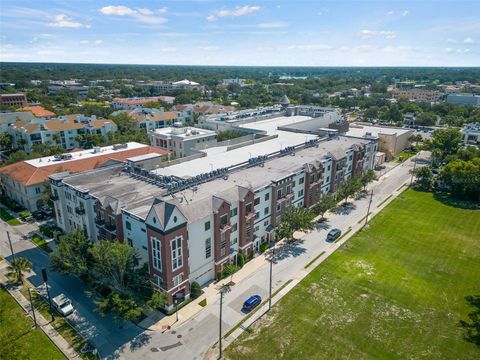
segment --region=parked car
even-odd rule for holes
[[[331,230],[330,231],[327,235],[327,241],[334,241],[338,238],[339,238],[341,234],[341,230],[337,228],[335,228]]]
[[[260,304],[262,300],[262,299],[260,295],[255,295],[251,296],[245,301],[243,305],[243,309],[250,311]]]
[[[74,308],[70,301],[64,294],[60,294],[52,299],[52,302],[55,307],[61,315],[65,317],[73,313],[74,312]]]
[[[35,219],[35,220],[39,221],[44,219],[45,217],[44,213],[42,211],[38,210],[32,213],[32,215]]]

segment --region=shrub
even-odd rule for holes
[[[238,253],[237,256],[237,265],[240,269],[241,268],[244,266],[245,262],[245,258],[243,254],[242,253]]]
[[[260,246],[260,252],[262,253],[266,251],[269,247],[269,246],[268,242],[264,242],[266,243],[262,243]]]
[[[207,304],[207,299],[203,299],[203,300],[199,302],[199,305],[203,307],[205,307]]]
[[[57,232],[61,232],[61,229],[55,226],[43,225],[41,225],[39,229],[41,230],[39,231],[47,237],[50,238],[54,237],[55,233]]]
[[[198,282],[192,282],[190,290],[190,293],[193,299],[198,298],[202,293],[202,291],[200,285],[199,286]]]
[[[3,205],[7,206],[10,210],[18,212],[24,209],[21,205],[7,197],[7,196],[4,195],[0,197],[0,201]]]

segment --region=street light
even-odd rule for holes
[[[230,286],[226,285],[222,285],[222,286],[219,291],[220,291],[220,307],[219,326],[219,359],[223,358],[222,357],[222,317],[223,299],[223,295],[231,291]]]
[[[270,266],[269,285],[269,306],[268,311],[272,310],[271,309],[272,303],[272,281],[273,275],[272,277],[273,269],[273,264],[275,256],[275,247],[271,247],[272,251],[270,261]]]
[[[371,202],[372,204],[373,193],[373,189],[372,189],[369,202],[367,212],[365,219],[365,223],[364,226],[366,226],[368,221],[368,217],[370,212]]]

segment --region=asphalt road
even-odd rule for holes
[[[219,301],[207,305],[198,315],[179,326],[165,332],[144,330],[131,323],[120,323],[111,316],[102,317],[94,311],[95,306],[92,300],[85,295],[87,289],[79,279],[73,276],[66,276],[53,272],[49,272],[49,281],[51,296],[63,293],[71,299],[76,311],[69,318],[85,337],[89,338],[104,358],[133,359],[167,359],[182,360],[203,359],[211,345],[218,339],[219,314]],[[363,197],[356,200],[340,213],[330,214],[324,227],[307,234],[303,239],[277,253],[273,267],[273,280],[274,290],[303,270],[305,265],[331,244],[325,241],[327,232],[332,228],[339,228],[344,231],[364,217],[367,210],[369,197]],[[232,287],[231,292],[225,295],[223,310],[223,331],[226,332],[241,320],[245,315],[241,310],[242,304],[250,295],[259,294],[264,298],[268,297],[269,268],[266,263],[255,273],[240,283]],[[41,267],[49,268],[48,255],[27,240],[22,239],[22,235],[32,230],[23,226],[12,227],[0,220],[0,254],[11,261],[10,251],[5,232],[10,231],[14,250],[19,256],[28,258],[34,265],[32,273],[28,278],[35,286],[42,286]],[[413,161],[407,161],[387,173],[371,185],[369,189],[374,191],[372,206],[376,206],[403,184],[409,181],[411,176],[409,172],[413,166]]]

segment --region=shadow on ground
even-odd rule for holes
[[[355,204],[351,203],[345,203],[335,208],[333,211],[335,214],[344,215],[348,215],[357,208]]]
[[[480,295],[476,295],[472,296],[467,296],[465,299],[470,306],[473,307],[473,311],[468,314],[469,321],[460,320],[460,326],[465,329],[466,334],[464,335],[465,340],[474,344],[478,347],[480,347]]]

